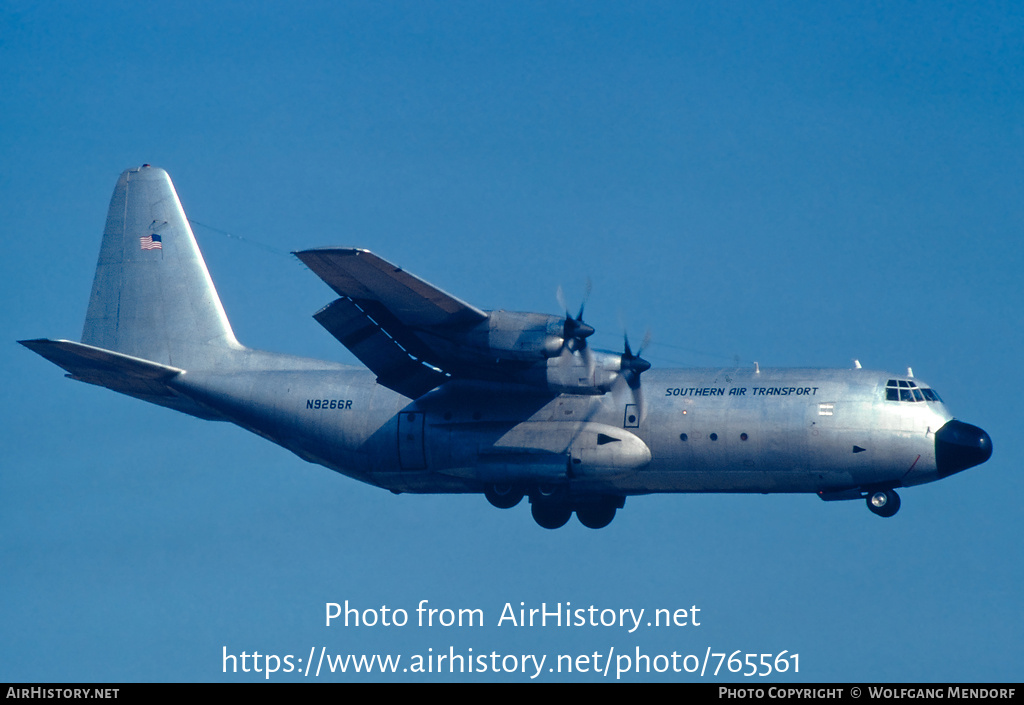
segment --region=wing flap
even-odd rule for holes
[[[314,318],[372,371],[376,374],[378,383],[410,398],[415,399],[446,381],[448,377],[440,371],[423,363],[417,359],[393,337],[387,333],[361,308],[352,299],[340,298],[314,314]]]
[[[367,250],[348,248],[319,248],[294,253],[300,260],[341,296],[357,300],[366,300],[380,303],[405,326],[419,327],[472,325],[487,319],[487,313],[449,294]]]

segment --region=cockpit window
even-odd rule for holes
[[[887,381],[886,390],[886,399],[890,401],[913,402],[941,402],[942,401],[938,394],[932,389],[925,387],[919,387],[915,381],[891,379]]]

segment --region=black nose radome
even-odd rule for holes
[[[939,476],[943,478],[987,461],[992,456],[992,442],[988,434],[981,428],[955,420],[950,420],[935,435],[936,461]]]

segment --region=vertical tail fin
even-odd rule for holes
[[[170,178],[164,170],[146,165],[123,172],[117,183],[110,204],[82,339],[86,344],[183,369],[207,368],[227,350],[240,349]]]

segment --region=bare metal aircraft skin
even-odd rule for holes
[[[586,343],[593,329],[577,316],[479,310],[365,250],[329,248],[296,253],[339,297],[314,315],[367,369],[249,349],[237,342],[167,172],[145,165],[122,173],[112,197],[81,342],[41,339],[19,342],[68,371],[68,376],[205,419],[229,421],[271,440],[306,460],[395,493],[483,493],[493,505],[508,509],[528,497],[536,523],[549,529],[563,526],[573,515],[592,529],[608,525],[627,496],[659,492],[817,493],[822,499],[865,499],[872,512],[888,518],[900,508],[896,489],[934,481],[989,460],[993,444],[983,429],[955,420],[934,390],[913,376],[857,369],[654,369],[625,343],[623,353],[597,352]]]

